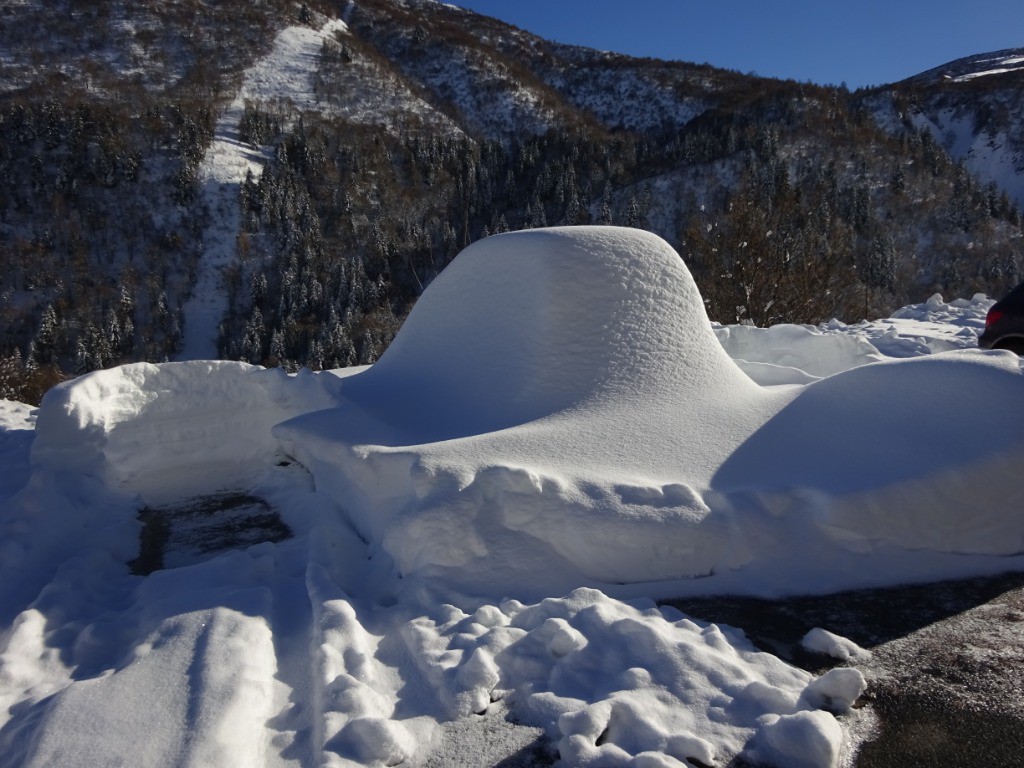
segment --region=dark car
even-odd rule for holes
[[[988,349],[1007,349],[1024,356],[1024,283],[1021,283],[1000,300],[993,305],[987,314],[985,330],[978,341],[980,347]]]

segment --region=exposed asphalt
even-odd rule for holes
[[[864,672],[869,687],[857,705],[860,711],[849,715],[848,727],[861,742],[858,751],[846,761],[856,768],[916,768],[973,766],[1017,768],[1024,766],[1024,573],[1010,573],[1002,576],[772,601],[733,597],[675,600],[670,603],[693,617],[740,627],[756,645],[816,674],[842,663],[804,650],[799,643],[805,633],[817,626],[851,639],[872,653],[871,658],[848,663]]]

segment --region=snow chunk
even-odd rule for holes
[[[865,650],[851,640],[820,628],[813,628],[801,639],[801,646],[808,651],[828,656],[845,661],[870,657],[870,651]]]
[[[415,752],[415,745],[407,730],[396,720],[371,717],[350,720],[337,736],[327,744],[327,748],[340,754],[348,756],[362,764],[394,766],[404,762]]]
[[[771,765],[785,766],[789,768],[833,768],[837,765],[842,741],[842,729],[834,719],[826,713],[819,710],[802,712],[785,716],[767,716],[757,742],[750,755],[756,762]]]
[[[809,684],[801,696],[813,707],[834,712],[843,712],[848,711],[863,692],[866,686],[864,676],[859,670],[852,668],[837,668],[829,671]]]

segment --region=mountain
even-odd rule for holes
[[[983,183],[994,183],[1019,206],[1024,205],[1024,47],[963,58],[933,69],[884,89],[868,99],[880,123],[895,132],[925,129],[957,161]]]
[[[933,76],[863,92],[755,77],[704,65],[643,59],[553,43],[496,20],[432,0],[364,0],[346,3],[226,0],[210,6],[181,0],[132,3],[27,0],[0,10],[0,175],[0,245],[6,264],[0,295],[3,392],[27,400],[61,376],[130,361],[219,357],[312,369],[371,362],[383,352],[422,291],[462,247],[495,232],[557,224],[612,223],[649,229],[678,249],[692,270],[714,320],[762,324],[861,319],[940,292],[960,296],[1001,293],[1021,276],[1019,104],[1006,72],[949,83]],[[992,68],[1012,69],[1012,52]]]

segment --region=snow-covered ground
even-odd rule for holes
[[[1024,158],[1013,138],[1005,131],[990,132],[986,130],[975,131],[975,116],[947,108],[939,111],[932,116],[922,111],[914,114],[911,120],[918,129],[927,129],[955,160],[964,164],[966,168],[983,181],[995,183],[1000,190],[1005,191],[1017,205],[1024,205],[1024,182],[1020,171],[1024,166]]]
[[[1019,71],[1024,68],[1024,57],[1012,55],[1010,56],[997,56],[990,59],[979,59],[976,64],[980,70],[957,76],[952,78],[954,82],[964,82],[981,77],[1010,72]]]
[[[0,744],[5,766],[238,766],[467,765],[474,732],[500,757],[522,747],[521,733],[546,732],[565,766],[727,765],[735,754],[774,766],[836,766],[850,762],[844,715],[864,689],[862,673],[844,666],[817,678],[755,648],[739,631],[658,607],[651,598],[731,592],[773,596],[1024,569],[1024,413],[1021,362],[1009,353],[975,349],[988,300],[928,301],[881,321],[851,326],[712,327],[686,267],[662,240],[637,230],[578,228],[503,234],[472,245],[428,288],[388,352],[373,367],[292,376],[239,363],[194,361],[101,370],[55,388],[37,411],[9,402],[0,411]],[[855,659],[861,650],[825,628],[804,640],[807,647]]]
[[[227,310],[227,291],[224,281],[224,270],[237,261],[237,241],[241,225],[239,189],[249,171],[258,181],[267,158],[259,149],[240,141],[238,130],[247,100],[259,104],[291,104],[298,112],[315,108],[318,102],[314,89],[313,77],[324,40],[346,28],[341,20],[333,20],[316,30],[301,26],[288,27],[277,36],[272,52],[246,72],[241,90],[217,121],[213,140],[200,166],[199,177],[203,197],[210,214],[210,221],[203,234],[204,252],[198,268],[195,286],[183,309],[185,319],[182,346],[176,360],[212,359],[217,357],[218,328]]]

